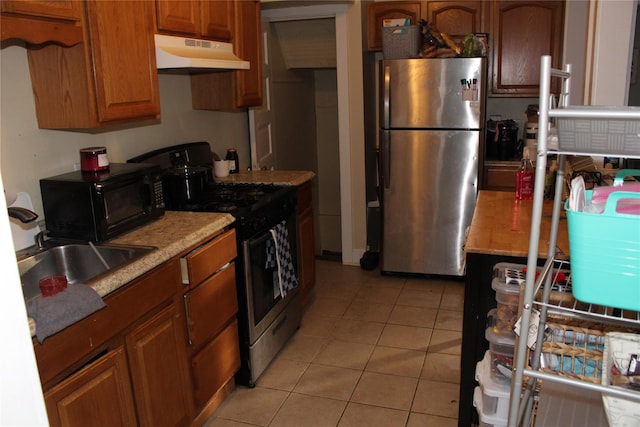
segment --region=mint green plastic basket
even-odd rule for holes
[[[568,207],[568,199],[565,203],[565,209],[567,213],[573,296],[578,300],[588,303],[636,311],[640,311],[640,215],[616,213],[616,207],[620,199],[640,199],[640,193],[619,191],[613,193],[608,197],[603,214],[572,211]],[[591,201],[592,191],[588,190],[586,194],[587,203]]]

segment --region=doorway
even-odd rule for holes
[[[342,261],[342,250],[339,137],[337,75],[335,45],[335,17],[286,21],[262,22],[269,26],[265,50],[269,78],[268,89],[270,100],[273,161],[273,168],[283,170],[311,170],[317,175],[313,183],[314,204],[315,250],[317,256]]]

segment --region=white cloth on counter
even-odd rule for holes
[[[287,222],[284,220],[270,230],[271,238],[266,241],[266,246],[267,256],[265,268],[274,268],[273,278],[274,286],[274,298],[281,296],[284,298],[289,291],[298,285],[298,281],[293,263],[288,236]]]

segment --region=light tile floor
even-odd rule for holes
[[[382,276],[378,270],[368,271],[330,261],[318,260],[315,293],[312,303],[304,314],[300,328],[258,380],[255,389],[238,386],[208,421],[206,427],[268,426],[273,427],[415,427],[419,426],[446,427],[457,425],[464,285],[462,281]]]

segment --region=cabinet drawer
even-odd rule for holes
[[[518,170],[517,166],[508,167],[510,166],[501,167],[503,166],[490,167],[485,168],[483,189],[488,190],[497,190],[514,191],[516,183],[516,174]]]
[[[237,254],[235,229],[230,231],[195,249],[191,252],[181,259],[182,277],[183,283],[195,285],[201,282],[218,270],[225,264],[236,258]]]
[[[231,318],[235,315],[238,310],[236,291],[235,267],[232,262],[229,266],[212,276],[187,294],[188,313],[190,328],[190,339],[193,346],[197,348],[217,334]]]
[[[198,409],[202,407],[225,382],[233,376],[240,366],[240,360],[238,340],[237,320],[234,319],[219,335],[199,352],[192,360],[195,390],[195,400]]]

